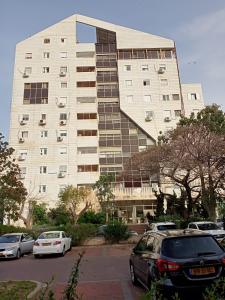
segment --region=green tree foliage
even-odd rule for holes
[[[33,224],[38,225],[46,224],[49,223],[49,219],[48,218],[46,205],[45,203],[41,203],[39,204],[35,203],[33,209]]]
[[[75,187],[71,185],[69,185],[59,193],[59,207],[63,207],[68,213],[70,217],[70,221],[72,224],[76,224],[79,217],[79,216],[91,207],[91,188],[87,187]]]
[[[95,190],[97,198],[98,198],[100,204],[103,211],[106,215],[106,221],[108,221],[108,216],[111,204],[112,203],[114,199],[114,195],[112,191],[111,184],[113,181],[114,183],[114,176],[112,175],[101,175],[98,181],[93,185],[93,189]]]
[[[105,214],[102,212],[97,212],[97,213],[91,210],[89,210],[81,214],[78,220],[78,223],[82,223],[99,224],[104,224],[105,222]]]
[[[60,225],[65,225],[69,223],[70,223],[70,215],[65,206],[60,205],[62,206],[58,206],[55,208],[50,209],[48,213],[48,217],[53,224],[57,226]]]
[[[20,207],[25,200],[26,200],[27,192],[22,182],[19,180],[20,172],[19,166],[14,161],[13,156],[14,149],[8,146],[8,143],[4,141],[4,137],[0,132],[0,222],[2,223],[4,218],[10,220],[16,221],[19,217]]]

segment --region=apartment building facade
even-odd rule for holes
[[[21,168],[21,177],[30,195],[37,195],[51,206],[56,206],[59,191],[69,184],[77,186],[90,185],[96,182],[101,174],[114,174],[116,179],[113,189],[116,208],[121,216],[133,221],[138,220],[148,211],[153,212],[156,202],[152,188],[155,182],[147,176],[137,176],[131,171],[127,179],[120,177],[126,163],[132,155],[146,149],[155,143],[159,134],[175,127],[181,114],[188,115],[192,112],[196,113],[204,107],[201,84],[181,84],[180,80],[175,43],[171,40],[80,15],[73,15],[17,44],[16,50],[10,130],[10,144],[15,150],[16,158]],[[77,41],[76,26],[77,22],[96,28],[96,43],[81,43]]]

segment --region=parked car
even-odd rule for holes
[[[181,297],[188,296],[198,295],[216,279],[225,276],[225,253],[222,247],[212,235],[195,230],[189,230],[176,230],[160,232],[150,232],[145,234],[140,240],[134,248],[130,257],[130,273],[133,284],[140,282],[145,288],[150,288],[152,282],[158,282],[158,287],[162,294],[169,298],[177,292]]]
[[[171,222],[160,222],[158,223],[151,223],[148,228],[147,232],[149,231],[153,231],[155,232],[159,231],[172,230],[177,229],[177,227],[175,223]]]
[[[63,231],[50,231],[46,232],[43,232],[34,243],[33,252],[35,258],[48,254],[58,254],[62,256],[64,256],[66,252],[67,251],[71,250],[71,238],[66,236],[65,232]]]
[[[20,257],[26,253],[28,253],[32,252],[33,248],[34,240],[29,234],[25,233],[12,233],[8,234],[5,234],[0,237],[0,258],[15,258],[19,259]]]
[[[193,222],[188,224],[188,228],[191,229],[195,229],[207,232],[208,233],[213,235],[218,241],[222,240],[225,236],[225,230],[221,229],[216,223],[207,221],[203,221],[199,222]]]

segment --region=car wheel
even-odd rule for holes
[[[36,254],[34,256],[35,259],[40,258],[40,255]]]
[[[131,280],[134,285],[137,285],[138,283],[138,282],[135,272],[134,267],[132,263],[130,263],[130,272]]]
[[[65,247],[64,245],[61,255],[63,257],[65,254]]]
[[[72,245],[70,243],[70,246],[68,250],[69,251],[73,250],[72,249]]]
[[[21,250],[19,248],[17,251],[16,258],[19,259],[21,258]]]

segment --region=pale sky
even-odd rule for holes
[[[0,110],[0,130],[7,138],[10,119],[10,106],[12,93],[14,54],[16,43],[48,27],[69,16],[77,13],[100,19],[112,23],[173,39],[176,43],[178,55],[181,79],[183,83],[189,83],[194,82],[202,84],[205,103],[207,104],[218,103],[225,111],[225,0],[123,0],[115,0],[111,1],[107,0],[0,0],[0,26],[1,36],[0,59],[0,99],[1,103]]]

